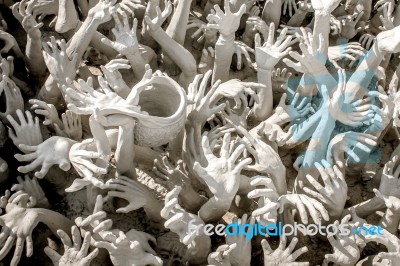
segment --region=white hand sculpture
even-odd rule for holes
[[[129,24],[128,17],[126,12],[122,12],[123,21],[122,24],[118,16],[114,14],[113,16],[116,26],[112,31],[115,36],[115,41],[111,41],[105,37],[101,41],[105,44],[113,48],[121,54],[124,55],[128,55],[135,52],[138,48],[139,43],[138,42],[136,33],[137,27],[137,22],[138,24],[136,17],[133,21],[132,28]]]
[[[168,1],[166,6],[165,7],[164,11],[161,12],[161,11],[160,7],[156,7],[156,11],[157,13],[156,17],[152,19],[147,15],[145,15],[144,19],[147,26],[146,29],[153,32],[154,32],[162,27],[161,26],[169,16],[171,14],[172,10],[172,5],[170,1]]]
[[[294,16],[292,15],[297,12],[297,4],[295,0],[284,0],[283,3],[283,7],[282,14],[284,15],[288,13],[290,17]]]
[[[99,251],[96,247],[92,252],[88,254],[89,249],[90,245],[91,236],[90,232],[86,232],[84,235],[83,243],[81,237],[81,233],[76,225],[71,228],[72,242],[68,235],[62,230],[58,230],[57,233],[61,240],[64,246],[64,253],[65,254],[61,255],[49,247],[46,247],[44,250],[46,254],[51,260],[54,266],[71,266],[75,265],[80,266],[90,266],[91,262],[98,254]]]
[[[246,24],[245,31],[242,36],[242,39],[244,43],[252,47],[253,45],[255,34],[258,32],[266,39],[268,35],[269,27],[263,19],[262,19],[257,15],[253,16],[251,16],[247,19]]]
[[[236,251],[237,244],[235,242],[234,244],[228,245],[227,244],[219,246],[215,252],[211,252],[208,256],[207,263],[208,261],[208,266],[231,266],[230,257],[233,251]]]
[[[303,224],[308,224],[309,220],[308,221],[307,209],[313,221],[316,224],[322,223],[320,217],[322,217],[325,221],[329,221],[329,213],[322,204],[318,201],[305,195],[301,194],[289,194],[281,196],[278,200],[280,206],[278,211],[280,214],[289,207],[290,208],[294,208],[298,210],[298,213]]]
[[[331,31],[330,31],[333,36],[340,34],[342,30],[342,22],[338,19],[335,16],[331,15],[330,20],[330,27]]]
[[[291,127],[290,127],[288,132],[284,132],[281,127],[275,124],[271,124],[267,122],[262,122],[259,127],[257,133],[258,136],[262,136],[264,137],[272,143],[275,143],[280,147],[285,145],[292,135],[292,131],[296,126],[295,125]]]
[[[59,6],[59,1],[57,0],[31,0],[28,5],[27,10],[28,13],[32,13],[33,17],[38,17],[38,21],[42,21],[46,16],[51,15],[56,15],[58,14]]]
[[[70,138],[76,141],[80,141],[82,138],[82,129],[81,116],[72,112],[73,111],[67,110],[66,112],[62,114],[62,120],[63,126],[62,130],[56,123],[54,125],[57,135]]]
[[[63,90],[66,94],[66,100],[68,103],[68,108],[72,111],[77,114],[84,115],[89,115],[93,113],[96,108],[98,108],[100,112],[105,109],[114,107],[131,107],[126,100],[119,96],[114,92],[112,92],[107,83],[100,75],[98,79],[102,90],[103,88],[104,93],[94,90],[92,86],[81,79],[78,80],[78,82],[85,93],[83,93],[73,86],[72,82],[67,87],[63,85]]]
[[[381,21],[383,26],[379,26],[379,29],[382,31],[390,30],[394,28],[395,27],[393,21],[392,13],[393,11],[391,8],[391,7],[390,3],[387,3],[385,4],[378,9],[381,9],[383,11],[383,15],[380,15],[379,17]]]
[[[360,162],[361,160],[357,154],[353,150],[354,146],[366,152],[371,152],[372,150],[371,146],[373,147],[377,145],[377,138],[370,134],[348,131],[348,132],[336,135],[331,141],[328,148],[327,159],[328,162],[333,163],[343,170],[346,162],[344,154],[346,153],[349,159],[350,156],[355,162]]]
[[[349,104],[345,97],[346,78],[344,69],[340,69],[338,72],[339,79],[337,88],[334,91],[331,98],[328,101],[328,106],[330,114],[338,121],[346,125],[353,126],[362,126],[363,122],[369,119],[372,114],[370,108],[372,108],[370,104],[366,103],[366,100],[358,100]]]
[[[245,13],[246,9],[246,4],[241,5],[239,10],[235,13],[231,13],[230,7],[229,0],[224,0],[224,4],[225,14],[221,9],[219,5],[214,5],[215,14],[210,14],[206,17],[209,23],[206,27],[213,29],[217,29],[223,37],[227,38],[236,32],[239,26],[241,16]]]
[[[388,14],[392,15],[394,10],[396,6],[396,5],[394,0],[381,0],[377,1],[374,7],[377,11],[381,11],[387,9]]]
[[[154,197],[151,193],[147,188],[147,187],[136,181],[129,178],[123,176],[119,176],[118,178],[111,179],[105,184],[104,188],[108,189],[108,196],[112,197],[116,197],[124,199],[128,201],[128,205],[124,207],[117,209],[116,212],[121,213],[127,213],[140,208],[146,205]]]
[[[4,123],[7,116],[10,115],[16,118],[16,110],[19,110],[24,111],[24,101],[20,90],[15,83],[15,82],[5,75],[2,75],[2,78],[0,82],[0,92],[4,91],[4,93],[6,100],[6,107],[5,112],[0,112],[0,117]]]
[[[107,173],[107,169],[97,166],[92,160],[100,159],[104,160],[104,156],[96,151],[95,140],[93,139],[86,139],[81,142],[74,143],[69,151],[68,157],[71,163],[74,168],[83,179],[84,183],[84,186],[90,183],[96,186],[100,186],[104,185],[101,181],[96,178],[100,175]],[[76,178],[74,182],[78,181],[80,180]]]
[[[178,203],[178,197],[182,187],[176,187],[166,195],[165,200],[165,206],[161,211],[161,215],[166,221],[163,225],[179,236],[181,242],[186,245],[190,248],[195,248],[195,244],[194,240],[198,236],[195,229],[192,233],[189,229],[190,226],[196,226],[196,228],[203,228],[204,224],[203,220],[198,216],[194,214],[189,213],[182,208]]]
[[[90,215],[84,219],[81,217],[77,217],[75,220],[76,225],[85,232],[88,231],[92,233],[92,237],[97,240],[98,239],[102,239],[103,236],[108,234],[107,232],[111,229],[112,225],[112,219],[106,219],[107,215],[103,210],[103,197],[100,195],[97,196],[92,216]]]
[[[130,229],[126,234],[127,238],[131,241],[135,241],[136,240],[140,243],[143,248],[145,252],[150,253],[154,255],[156,255],[156,253],[150,245],[149,242],[152,242],[153,246],[157,245],[157,243],[155,237],[147,233],[140,231],[134,230],[136,229]]]
[[[118,236],[114,234],[107,233],[105,241],[96,241],[94,244],[95,247],[100,248],[104,248],[109,252],[112,263],[116,266],[143,266],[147,265],[160,266],[162,265],[162,260],[158,257],[149,253],[145,252],[139,241],[133,241],[129,240],[124,232],[118,230]]]
[[[344,18],[340,18],[342,23],[341,36],[349,40],[356,36],[362,29],[362,27],[358,27],[356,30],[355,28],[358,23],[363,16],[364,15],[364,11],[363,11],[359,13],[355,13],[352,15],[345,16]]]
[[[204,153],[208,163],[206,167],[201,166],[199,162],[194,162],[194,169],[197,173],[208,186],[210,190],[214,195],[214,197],[224,201],[231,202],[231,201],[239,188],[240,171],[246,166],[251,163],[252,159],[248,158],[242,160],[237,163],[236,162],[241,154],[245,149],[245,145],[240,145],[234,149],[230,148],[231,135],[229,133],[224,135],[224,138],[220,153],[220,157],[216,157],[210,148],[208,139],[205,135],[202,139],[202,145]]]
[[[355,239],[348,236],[340,235],[338,234],[334,236],[328,234],[327,238],[333,248],[333,254],[326,254],[324,262],[332,262],[339,265],[349,266],[354,265],[359,260],[360,256],[360,251]],[[340,225],[336,220],[335,224]]]
[[[198,69],[199,73],[204,74],[208,71],[212,69],[214,64],[215,56],[215,52],[214,48],[210,46],[206,49],[203,49],[202,51],[202,55],[200,59],[200,61],[198,65]]]
[[[123,79],[123,78],[119,70],[126,69],[130,69],[131,67],[128,60],[124,59],[114,59],[110,61],[104,66],[100,66],[105,78],[112,89],[120,95],[121,97],[126,98],[129,94],[131,89],[128,86]]]
[[[340,60],[350,60],[351,62],[348,67],[352,67],[361,56],[364,56],[365,52],[365,50],[361,45],[360,43],[356,42],[350,42],[352,43],[343,44],[335,46],[329,46],[328,51],[328,57],[331,61],[335,61],[336,62]]]
[[[322,71],[326,70],[325,63],[326,63],[326,59],[322,53],[322,49],[323,49],[325,41],[321,33],[319,37],[319,47],[317,50],[313,49],[312,42],[310,39],[311,34],[306,34],[308,33],[303,32],[303,38],[297,35],[301,41],[299,46],[303,54],[301,55],[296,52],[289,52],[289,55],[294,59],[298,61],[298,63],[295,63],[289,59],[286,58],[282,60],[287,66],[291,67],[297,71],[301,73],[306,73],[311,74],[315,76],[322,72]]]
[[[76,77],[76,65],[79,59],[77,53],[73,54],[71,59],[68,57],[66,49],[67,49],[67,45],[64,39],[63,39],[57,44],[55,37],[51,35],[50,39],[51,41],[47,43],[43,42],[43,56],[48,69],[55,80],[61,84],[66,84],[66,79],[68,78],[72,80]],[[60,49],[57,48],[59,44]]]
[[[286,169],[283,164],[281,159],[275,150],[261,139],[261,136],[254,136],[242,127],[235,125],[228,121],[231,124],[235,127],[237,131],[245,137],[245,141],[240,141],[246,148],[249,153],[253,156],[255,160],[255,164],[249,165],[245,165],[243,169],[253,171],[263,174],[269,174],[273,180],[276,187],[279,195],[286,193],[286,181],[284,177],[286,174]]]
[[[33,207],[42,208],[46,208],[50,207],[50,205],[43,190],[35,176],[32,180],[28,175],[25,175],[25,179],[23,180],[19,175],[17,178],[18,184],[14,184],[11,189],[11,191],[21,191],[25,192],[36,200],[36,205]]]
[[[8,203],[17,205],[18,206],[22,208],[33,208],[35,207],[37,202],[35,197],[31,196],[23,191],[17,191],[17,192],[12,194],[12,196],[10,190],[6,190],[5,195],[6,196],[1,197],[2,203],[2,208],[6,208]]]
[[[290,71],[289,73],[287,68],[280,69],[282,68],[277,68],[273,70],[272,75],[272,80],[273,92],[276,93],[282,92],[286,92],[287,83],[290,78],[293,75]]]
[[[21,162],[26,162],[33,161],[27,165],[18,167],[18,171],[22,173],[27,173],[35,170],[39,166],[41,166],[41,170],[35,172],[35,176],[40,179],[44,178],[48,172],[51,166],[58,165],[60,169],[67,172],[70,168],[70,162],[68,156],[70,150],[75,141],[67,138],[59,137],[51,137],[40,144],[36,146],[31,146],[23,144],[18,145],[19,149],[26,153],[25,155],[17,154],[15,156],[16,159]]]
[[[90,9],[88,13],[88,17],[92,17],[93,19],[97,20],[101,23],[109,22],[108,21],[112,19],[112,14],[116,12],[119,7],[116,0],[99,0],[95,6]]]
[[[22,57],[23,57],[23,55],[14,36],[2,30],[0,30],[0,41],[1,39],[4,43],[4,47],[0,50],[0,53],[7,53],[11,51],[9,50],[14,50],[12,51],[16,52],[17,56]]]
[[[245,108],[241,114],[237,112],[240,110],[232,110],[230,106],[229,101],[226,102],[226,107],[222,112],[222,116],[227,118],[227,120],[231,121],[237,125],[244,127],[242,128],[247,128],[247,119],[251,111],[250,107],[245,107]]]
[[[261,42],[261,38],[259,34],[256,34],[255,39],[255,53],[257,68],[269,70],[273,70],[276,64],[291,51],[291,47],[288,47],[292,39],[292,36],[286,36],[288,29],[284,28],[281,32],[275,43],[274,44],[275,25],[272,23],[270,23],[268,38],[262,46]]]
[[[255,102],[259,103],[259,98],[257,94],[259,90],[265,89],[265,85],[257,83],[249,82],[243,82],[236,79],[232,79],[219,85],[212,99],[213,103],[217,99],[222,97],[234,100],[236,105],[233,107],[236,109],[240,109],[242,106],[246,108],[249,104],[247,98],[249,96],[251,96]]]
[[[341,216],[343,209],[347,199],[347,193],[348,187],[343,174],[336,165],[332,167],[326,160],[322,160],[321,164],[316,162],[314,165],[318,170],[321,175],[323,181],[325,186],[321,186],[311,175],[306,175],[306,178],[315,189],[317,191],[314,191],[306,187],[303,188],[304,192],[315,199],[316,199],[323,204],[329,213],[331,217],[337,218]]]
[[[286,236],[282,235],[280,238],[280,243],[277,249],[273,250],[266,239],[263,239],[261,243],[263,249],[264,255],[264,266],[276,266],[283,265],[303,266],[307,266],[310,264],[307,262],[294,262],[297,258],[308,251],[308,247],[303,247],[295,251],[294,250],[298,242],[298,240],[295,236],[286,248],[287,241]]]
[[[37,226],[39,222],[39,218],[36,209],[32,209],[28,208],[12,203],[8,203],[6,207],[6,213],[0,217],[0,224],[2,227],[2,235],[1,242],[5,244],[0,251],[0,261],[4,258],[14,245],[15,244],[16,246],[12,260],[10,266],[16,266],[20,260],[23,250],[24,244],[26,241],[26,254],[29,258],[33,253],[33,248],[32,233],[33,229]],[[2,198],[2,203],[4,200]]]
[[[187,28],[187,30],[191,29],[192,28],[197,28],[197,29],[191,36],[192,40],[193,39],[197,38],[196,42],[200,43],[204,40],[206,36],[205,36],[207,28],[207,23],[197,18],[193,17],[189,17]]]
[[[279,196],[276,191],[276,189],[271,179],[267,177],[261,176],[256,176],[251,178],[250,184],[254,189],[248,193],[248,198],[258,198],[258,207],[252,212],[252,216],[258,218],[256,219],[264,225],[277,222],[279,205],[278,200]]]
[[[379,192],[386,196],[393,196],[399,198],[400,198],[400,192],[399,173],[399,169],[397,169],[394,173],[395,166],[398,160],[399,156],[395,155],[391,160],[386,163],[383,170],[380,184],[379,188]]]
[[[32,11],[30,5],[29,7],[30,3],[26,0],[25,0],[15,4],[11,7],[14,16],[21,24],[25,31],[30,37],[34,39],[38,39],[41,37],[41,33],[40,28],[45,24],[41,23],[38,23],[35,18],[37,17],[32,14]]]
[[[204,132],[202,136],[207,136],[209,140],[211,150],[212,149],[220,149],[222,144],[222,139],[225,134],[235,132],[235,129],[233,128],[228,124],[224,126],[222,126],[218,125],[214,127],[209,131],[208,132]]]
[[[32,146],[40,145],[43,141],[42,134],[39,125],[39,120],[36,116],[34,122],[32,115],[29,111],[25,112],[27,118],[26,120],[21,110],[17,109],[16,113],[21,124],[18,124],[12,116],[8,114],[7,118],[12,126],[14,130],[14,132],[10,127],[8,132],[10,137],[13,141],[14,145],[18,147],[21,144]]]
[[[32,105],[31,109],[38,115],[42,115],[46,118],[43,122],[43,124],[47,126],[50,125],[56,124],[60,126],[61,127],[63,122],[59,119],[57,110],[53,104],[49,104],[43,101],[42,101],[35,99],[30,99],[29,102]]]
[[[188,107],[188,118],[192,119],[201,123],[206,121],[213,115],[223,110],[226,105],[222,104],[215,106],[212,103],[212,98],[216,98],[216,91],[222,82],[220,81],[215,82],[211,89],[206,94],[206,90],[209,79],[211,77],[212,71],[211,70],[203,74],[205,75],[201,81],[202,75],[197,75],[193,81],[189,86],[188,91],[188,98],[192,101],[192,105]]]
[[[203,198],[196,192],[192,185],[192,180],[189,176],[189,173],[185,169],[183,165],[183,161],[179,160],[176,167],[171,165],[166,156],[163,156],[161,161],[156,159],[154,162],[153,172],[156,176],[159,183],[163,185],[170,190],[172,190],[177,186],[182,187],[182,191],[179,196],[181,203],[183,207],[190,211],[197,211],[201,206],[203,202]]]
[[[241,70],[243,62],[243,61],[246,62],[247,65],[251,67],[252,66],[252,62],[250,57],[249,52],[254,54],[254,49],[251,48],[244,43],[239,41],[234,41],[235,49],[235,53],[237,57],[237,66],[236,66],[238,70]],[[245,61],[243,60],[242,59],[242,54],[245,58]]]

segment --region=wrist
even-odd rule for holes
[[[305,15],[309,12],[308,9],[304,10],[300,8],[298,8],[294,15],[294,16],[298,16]]]
[[[273,70],[274,70],[274,69],[273,65],[272,67],[264,66],[259,66],[257,63],[257,72],[258,74],[263,76],[266,75],[271,75]]]
[[[386,54],[386,53],[383,48],[380,47],[379,43],[380,43],[378,38],[376,38],[376,40],[373,44],[371,48],[371,49],[377,57],[381,57],[382,59]]]
[[[236,195],[223,194],[225,195],[214,195],[215,200],[217,207],[218,205],[221,209],[228,210],[230,208],[232,201],[235,196]]]
[[[29,33],[27,34],[28,38],[28,40],[30,39],[32,41],[37,41],[37,42],[41,41],[41,33],[39,30],[39,33]]]
[[[89,13],[86,19],[83,23],[86,23],[98,25],[102,24],[104,22],[99,18],[94,15],[96,14]]]
[[[147,31],[151,36],[156,35],[157,35],[162,31],[163,31],[161,27],[157,25],[158,26],[156,26],[153,28],[152,28],[148,26],[147,27]]]
[[[322,9],[319,10],[315,10],[315,16],[320,16],[320,17],[324,16],[328,16],[330,19],[331,11]]]
[[[233,43],[235,39],[235,35],[234,33],[232,34],[226,35],[220,34],[220,35],[218,39],[217,44],[223,44],[221,45],[228,43]]]
[[[133,47],[128,50],[130,51],[126,51],[124,54],[124,55],[129,61],[136,60],[137,56],[141,56],[140,51],[138,47]]]

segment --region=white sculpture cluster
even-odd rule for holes
[[[0,202],[0,261],[5,265],[114,265],[118,266],[161,265],[212,265],[216,266],[277,265],[400,265],[400,149],[399,145],[400,105],[398,88],[400,40],[400,4],[394,0],[223,0],[177,0],[173,3],[167,0],[1,0],[0,5],[1,18],[0,107]],[[382,234],[318,235],[277,236],[246,238],[256,224],[349,225],[353,228],[378,226]],[[248,226],[246,231],[236,235],[212,236],[190,229],[234,223]],[[40,222],[48,227],[39,229],[50,237],[47,243],[38,233]]]

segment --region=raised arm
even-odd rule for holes
[[[217,80],[221,80],[223,83],[229,79],[229,71],[233,56],[235,47],[234,48],[235,32],[239,28],[241,16],[244,14],[246,7],[243,3],[238,12],[234,13],[230,12],[230,7],[229,0],[225,0],[225,14],[218,5],[214,6],[216,14],[212,14],[208,15],[207,19],[209,22],[208,27],[219,30],[220,35],[215,46],[215,58],[213,75],[212,80],[212,84]]]
[[[148,31],[151,36],[159,43],[162,48],[178,66],[182,71],[178,82],[183,88],[187,88],[192,80],[193,80],[197,72],[196,62],[192,54],[180,44],[170,37],[161,27],[161,25],[164,20],[163,16],[167,16],[170,14],[162,14],[160,9],[157,6],[157,17],[153,19],[146,15],[145,20],[148,27]]]

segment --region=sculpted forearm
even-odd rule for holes
[[[259,68],[258,71],[258,82],[266,85],[266,88],[261,90],[258,94],[259,98],[259,103],[255,103],[254,106],[254,114],[256,118],[260,121],[266,120],[268,118],[272,115],[273,105],[273,97],[271,77],[272,77],[272,70],[264,70]]]
[[[215,46],[215,57],[213,74],[212,79],[213,84],[218,80],[224,82],[229,80],[229,72],[233,54],[234,52],[234,36],[231,36],[229,40],[224,39],[220,36]]]

